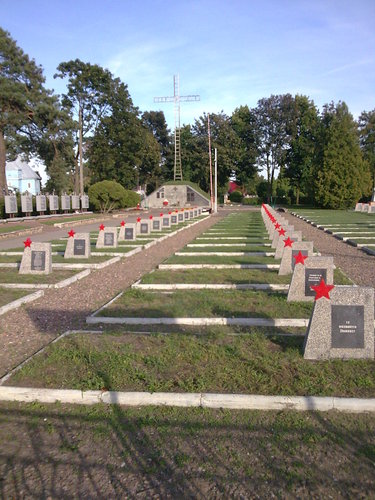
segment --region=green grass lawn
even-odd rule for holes
[[[22,290],[16,289],[12,289],[2,288],[0,285],[0,307],[1,307],[24,296],[29,294],[33,292]]]
[[[266,247],[262,245],[247,245],[245,246],[214,246],[216,247],[210,246],[206,247],[196,246],[186,246],[179,252],[275,252],[271,247]]]
[[[293,318],[310,318],[313,303],[287,303],[286,294],[276,292],[260,292],[249,290],[244,291],[226,290],[203,290],[185,291],[179,290],[172,293],[157,293],[135,289],[126,291],[115,301],[100,312],[99,316],[114,317],[235,317]]]
[[[14,225],[14,226],[7,224],[3,224],[5,225],[0,225],[0,234],[5,234],[11,232],[20,231],[28,228],[26,227],[28,226],[18,225]]]
[[[45,275],[19,274],[17,269],[0,268],[0,283],[6,283],[29,284],[53,284],[71,277],[78,273],[80,271],[68,270],[54,270],[51,274]]]
[[[105,388],[109,390],[187,392],[212,392],[262,394],[375,397],[375,373],[373,361],[363,360],[342,361],[336,360],[313,362],[304,360],[302,353],[303,338],[289,337],[266,337],[254,329],[252,334],[232,337],[221,335],[216,337],[187,335],[180,334],[141,336],[129,333],[125,335],[75,335],[49,347],[47,352],[35,358],[7,381],[7,385],[94,390]]]
[[[273,257],[251,256],[214,256],[216,255],[208,256],[178,256],[174,255],[165,261],[164,264],[280,264],[280,259],[276,259]]]

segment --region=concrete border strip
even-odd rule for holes
[[[44,295],[44,290],[40,290],[33,293],[27,295],[11,302],[1,307],[0,308],[0,315],[2,315],[11,310],[19,307],[26,303],[32,302],[32,301],[36,300]]]
[[[207,289],[218,290],[222,289],[237,290],[264,290],[285,291],[289,290],[289,284],[261,284],[257,283],[241,284],[201,284],[193,283],[163,284],[141,284],[138,279],[131,287],[136,289],[151,290],[194,290]]]
[[[160,264],[157,269],[172,270],[195,269],[270,269],[274,270],[279,269],[280,265],[278,264]]]
[[[328,411],[335,410],[341,412],[356,413],[375,412],[375,398],[355,398],[308,396],[276,396],[236,394],[199,393],[131,392],[109,391],[87,391],[64,389],[49,389],[0,386],[0,400],[3,401],[52,403],[91,405],[101,403],[128,406],[162,406],[185,407],[220,408],[240,410],[264,410],[283,411],[287,410],[302,411]]]

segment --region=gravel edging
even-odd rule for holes
[[[0,377],[62,333],[68,330],[81,329],[86,328],[86,317],[123,290],[129,287],[143,275],[149,272],[223,217],[222,215],[215,215],[203,220],[199,223],[171,236],[159,244],[143,250],[128,258],[120,260],[102,269],[96,269],[82,281],[78,281],[65,288],[45,290],[45,296],[31,304],[5,314],[1,319],[0,333],[2,338],[2,348],[0,352]]]

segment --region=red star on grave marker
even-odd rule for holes
[[[175,210],[175,213],[178,213],[178,210]]]
[[[137,220],[137,222],[141,222],[141,217],[138,217]]]
[[[120,224],[123,228],[125,225],[125,221],[122,220]]]
[[[104,223],[103,225],[102,223],[99,227],[100,232],[101,231],[105,229]]]
[[[151,216],[150,214],[149,219],[152,220],[153,218],[152,214]]]
[[[28,237],[24,242],[24,244],[25,248],[30,247],[31,247],[32,240]]]
[[[292,246],[294,242],[292,239],[291,240],[289,236],[287,239],[283,240],[284,242],[284,247],[292,247]]]
[[[323,277],[319,285],[315,286],[313,285],[309,287],[316,292],[315,299],[315,301],[323,297],[330,299],[329,293],[334,287],[334,285],[327,285],[324,280]]]
[[[304,265],[304,262],[307,257],[308,259],[308,256],[303,255],[301,251],[300,250],[298,254],[293,256],[293,257],[295,260],[295,265],[300,264]]]
[[[286,229],[281,228],[278,232],[280,236],[285,236],[286,231],[284,230]]]
[[[160,213],[160,217],[163,217],[163,213]]]
[[[276,221],[275,228],[277,231],[280,227],[281,229],[281,225],[277,222]]]
[[[68,233],[68,237],[73,237],[73,239],[75,234],[74,230],[70,230]]]
[[[170,215],[173,213],[170,211],[167,213]]]

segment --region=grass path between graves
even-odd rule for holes
[[[0,286],[0,307],[1,307],[26,295],[30,294],[32,292],[28,291],[15,289],[10,289],[4,288]]]
[[[49,347],[46,352],[36,357],[7,381],[5,385],[92,390],[147,391],[152,392],[207,392],[273,395],[292,395],[364,397],[375,397],[375,373],[373,362],[368,360],[353,360],[343,362],[339,360],[312,362],[304,360],[302,353],[303,337],[264,336],[261,330],[253,329],[246,335],[228,336],[224,329],[213,329],[206,335],[179,334],[142,336],[135,334],[79,334],[68,337]]]
[[[0,441],[3,445],[0,490],[3,498],[18,498],[22,492],[31,492],[35,498],[51,497],[90,498],[245,498],[372,498],[375,487],[374,463],[375,459],[375,418],[371,415],[348,415],[332,412],[324,414],[316,413],[234,411],[191,408],[122,408],[115,406],[98,405],[91,407],[65,405],[17,404],[0,404]]]

